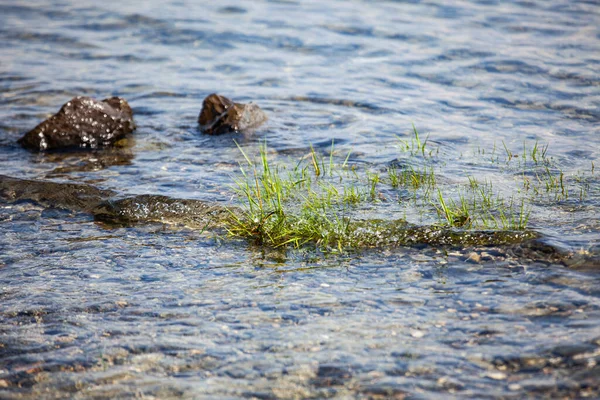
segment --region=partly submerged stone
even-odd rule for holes
[[[266,114],[262,111],[258,105],[251,103],[247,104],[235,103],[231,100],[223,96],[216,94],[211,94],[204,99],[202,108],[198,120],[203,132],[213,135],[217,135],[231,132],[246,131],[257,128],[267,120]]]
[[[96,220],[115,225],[122,225],[127,226],[142,223],[158,222],[167,224],[182,225],[199,229],[215,228],[223,225],[235,208],[226,208],[217,204],[194,199],[176,199],[160,195],[137,195],[137,196],[119,199],[110,199],[99,204],[92,211]]]
[[[46,207],[88,212],[92,212],[98,205],[107,200],[114,197],[116,193],[110,190],[103,190],[87,184],[71,183],[60,183],[48,181],[27,180],[0,175],[0,199],[10,203],[22,201],[33,201]]]
[[[64,149],[76,147],[81,148],[94,148],[111,145],[135,129],[132,110],[125,99],[113,97],[100,101],[87,97],[78,96],[70,100],[54,115],[46,120],[24,135],[18,142],[24,147],[38,151]]]

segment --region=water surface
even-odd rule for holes
[[[307,249],[299,251],[274,250],[157,224],[110,229],[94,222],[90,215],[24,203],[0,205],[0,397],[7,398],[432,398],[459,396],[479,398],[600,397],[600,273],[600,232],[598,171],[592,173],[592,163],[600,167],[600,7],[593,1],[527,1],[523,2],[477,1],[375,1],[261,1],[206,4],[190,1],[108,5],[85,1],[4,1],[0,6],[0,173],[16,177],[90,183],[127,195],[144,193],[231,203],[233,178],[243,158],[233,140],[252,154],[265,139],[274,157],[288,163],[309,153],[311,144],[326,155],[333,141],[340,156],[352,151],[351,163],[380,171],[399,157],[397,134],[407,138],[414,124],[444,156],[442,180],[450,185],[464,183],[468,174],[489,179],[501,190],[511,191],[523,169],[497,166],[481,155],[481,149],[503,151],[502,142],[516,153],[536,142],[545,143],[569,180],[583,175],[591,186],[585,196],[556,202],[544,199],[533,205],[530,224],[555,251],[585,254],[586,263],[568,266],[538,249],[421,247],[370,250],[338,256]],[[34,154],[19,148],[15,141],[74,96],[124,96],[133,107],[138,128],[126,147],[90,153]],[[267,125],[251,135],[204,136],[196,123],[203,97],[213,92],[259,104],[271,117]],[[407,217],[417,223],[432,223],[392,198],[373,206],[370,216]]]

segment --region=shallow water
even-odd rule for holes
[[[600,8],[594,1],[548,1],[540,2],[455,1],[450,7],[446,2],[262,1],[209,5],[188,1],[111,6],[83,1],[3,2],[0,6],[0,174],[33,179],[89,183],[124,194],[154,194],[231,203],[233,178],[243,158],[232,138],[250,154],[266,139],[273,157],[287,163],[309,153],[311,144],[326,155],[333,139],[341,159],[351,150],[350,163],[378,170],[399,159],[397,135],[409,137],[413,123],[443,155],[442,181],[450,186],[465,182],[467,174],[493,180],[496,188],[509,192],[523,171],[515,159],[501,168],[489,160],[491,148],[504,153],[502,141],[516,154],[537,142],[549,144],[548,152],[571,182],[583,175],[590,188],[580,200],[575,182],[570,197],[557,202],[542,196],[532,207],[530,225],[552,250],[584,256],[584,263],[561,263],[540,249],[420,247],[370,250],[338,256],[311,250],[279,251],[158,224],[108,229],[85,214],[41,207],[32,203],[0,204],[0,398],[326,398],[553,397],[600,397],[600,230],[598,173],[591,164],[600,165]],[[18,148],[17,139],[75,95],[123,96],[132,104],[138,129],[124,148],[88,153],[34,154]],[[204,97],[215,91],[239,101],[256,101],[270,116],[268,124],[251,135],[204,136],[195,123]],[[435,221],[395,201],[373,204],[366,217],[405,216],[415,224]]]

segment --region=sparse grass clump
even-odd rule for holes
[[[515,203],[514,197],[507,201],[499,197],[492,198],[484,192],[480,190],[474,190],[470,194],[459,193],[458,200],[450,199],[446,200],[438,188],[437,202],[432,203],[442,221],[442,225],[451,227],[468,229],[473,228],[478,228],[492,230],[526,230],[531,210],[527,207],[524,199],[519,203]]]
[[[477,240],[483,243],[491,237],[512,240],[511,232],[515,232],[514,238],[530,237],[527,228],[532,210],[532,204],[544,196],[553,201],[567,200],[575,188],[579,187],[579,198],[584,199],[595,171],[592,163],[592,176],[576,175],[572,182],[568,182],[565,174],[547,154],[548,146],[536,142],[529,151],[526,146],[517,155],[503,142],[505,158],[503,165],[494,145],[490,159],[497,171],[507,173],[516,187],[507,196],[505,187],[501,192],[492,183],[492,179],[484,179],[466,174],[464,182],[451,182],[443,178],[444,163],[438,159],[439,147],[430,150],[428,137],[423,142],[414,126],[410,140],[400,140],[400,158],[386,169],[385,173],[368,166],[363,169],[349,163],[350,151],[340,164],[333,145],[328,155],[321,155],[311,146],[307,155],[298,161],[281,164],[270,162],[266,145],[261,146],[257,159],[249,157],[240,147],[245,162],[240,165],[240,176],[236,177],[234,189],[242,204],[241,210],[231,211],[227,229],[231,236],[248,238],[257,244],[279,247],[290,245],[298,248],[309,243],[331,251],[390,243],[399,244],[417,242]],[[360,212],[394,196],[398,197],[398,207],[411,207],[419,212],[423,219],[437,218],[437,224],[418,227],[391,215],[384,220],[358,218]],[[480,149],[478,155],[485,159],[485,151]],[[481,232],[489,232],[489,237]]]
[[[410,166],[400,169],[395,166],[388,167],[388,172],[391,188],[407,187],[416,190],[423,188],[433,188],[436,184],[436,178],[434,170],[432,166],[425,166],[420,170]]]
[[[312,147],[308,163],[298,163],[294,169],[287,171],[280,167],[271,165],[268,159],[266,146],[262,146],[258,163],[251,161],[242,150],[247,166],[240,167],[242,177],[237,180],[235,190],[244,201],[243,213],[231,212],[231,222],[227,228],[231,235],[251,238],[256,244],[264,244],[277,247],[290,244],[296,247],[312,242],[324,247],[341,249],[346,246],[348,241],[346,233],[349,219],[344,216],[344,209],[351,205],[356,205],[363,199],[364,195],[359,188],[353,185],[343,186],[341,191],[331,182],[324,179],[324,175],[333,175],[333,159],[331,158],[327,169]]]

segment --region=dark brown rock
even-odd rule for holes
[[[72,210],[89,212],[107,199],[113,197],[116,193],[110,190],[102,190],[90,185],[83,184],[61,183],[46,181],[27,180],[0,175],[0,199],[10,202],[27,201],[33,201],[44,206]]]
[[[203,132],[208,134],[215,135],[238,131],[242,132],[257,128],[267,120],[266,114],[262,111],[258,105],[252,103],[248,104],[235,103],[226,97],[216,94],[211,94],[205,98],[200,115],[198,120]]]
[[[18,142],[24,147],[38,151],[64,149],[76,147],[81,148],[94,148],[111,145],[135,129],[132,110],[124,99],[117,97],[113,97],[100,101],[87,97],[78,96],[68,102],[53,116],[41,123],[22,137]]]

